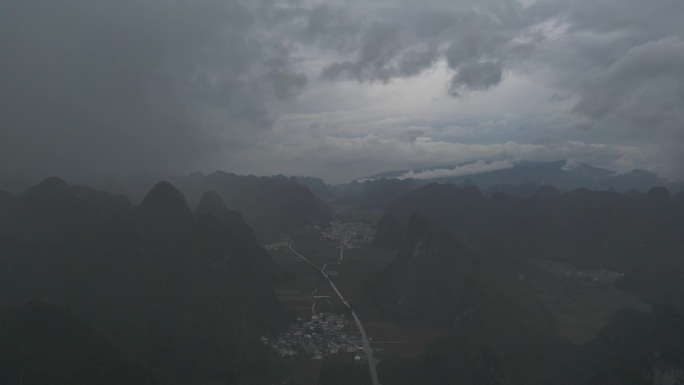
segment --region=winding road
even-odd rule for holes
[[[340,242],[340,260],[326,264],[321,268],[294,250],[292,246],[294,239],[292,239],[289,244],[289,249],[295,254],[318,270],[325,278],[345,306],[351,310],[352,317],[353,317],[361,334],[362,342],[368,358],[369,368],[373,385],[381,385],[378,377],[376,368],[377,362],[374,358],[372,349],[364,328],[359,318],[349,304],[344,298],[333,282],[329,277],[325,271],[325,268],[329,265],[342,263],[343,259],[343,252],[344,248],[342,242]]]

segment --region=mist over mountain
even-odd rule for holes
[[[269,177],[243,176],[219,171],[206,175],[198,172],[183,176],[172,176],[165,178],[183,193],[191,206],[197,206],[206,191],[214,191],[222,199],[227,209],[240,211],[245,220],[254,231],[259,241],[265,243],[277,240],[292,227],[327,221],[331,218],[329,209],[304,185],[295,178],[280,176]],[[140,202],[145,193],[151,189],[158,179],[144,175],[131,175],[120,180],[109,177],[88,184],[94,188],[126,195],[134,202]]]
[[[425,365],[433,365],[430,383],[472,382],[489,371],[491,376],[505,378],[514,383],[543,383],[543,379],[556,369],[557,361],[566,354],[567,346],[555,336],[553,315],[534,297],[534,282],[520,280],[519,275],[527,271],[512,261],[501,261],[467,247],[421,214],[415,214],[410,219],[405,240],[395,260],[371,288],[371,292],[387,311],[399,313],[404,317],[435,322],[454,332],[449,338],[426,353]],[[531,350],[529,346],[545,348]]]
[[[36,185],[31,187],[19,198],[5,195],[5,214],[0,220],[0,226],[4,235],[12,237],[18,241],[31,240],[58,240],[82,235],[98,222],[109,219],[117,215],[130,215],[132,211],[131,203],[125,196],[100,192],[83,185],[67,185],[61,178],[53,177],[47,179]]]
[[[419,2],[403,0],[0,0],[0,385],[98,385],[683,385],[684,373],[684,0],[432,0]]]
[[[353,181],[346,185],[339,185],[333,186],[341,197],[337,201],[344,204],[358,205],[362,208],[369,209],[379,209],[384,210],[394,201],[400,198],[421,186],[417,181],[411,180],[385,179],[369,180],[361,182]]]
[[[23,180],[3,174],[0,174],[0,191],[8,192],[15,195],[19,195],[23,194],[28,187],[29,187]]]
[[[310,191],[320,199],[323,200],[331,200],[339,197],[340,193],[335,187],[327,184],[320,178],[315,177],[299,176],[293,176],[292,178],[298,182],[308,187]]]
[[[535,309],[535,303],[524,304],[524,298],[514,299],[517,295],[524,296],[522,286],[519,291],[509,289],[508,285],[518,286],[515,262],[508,260],[494,260],[467,246],[451,234],[433,223],[421,213],[415,213],[410,218],[401,247],[393,264],[389,266],[382,279],[374,285],[379,297],[391,307],[390,311],[398,311],[408,317],[415,317],[449,325],[472,322],[477,323],[484,321],[484,317],[495,316],[491,312],[496,309],[484,309],[491,303],[506,303],[510,300],[516,304],[497,317],[528,311],[536,314],[539,323],[544,324],[548,322],[542,308]],[[486,287],[495,281],[498,287]],[[536,327],[540,325],[528,325]]]
[[[449,333],[446,338],[430,346],[420,359],[410,358],[389,360],[380,364],[379,369],[394,384],[426,383],[433,384],[471,383],[486,384],[616,384],[677,383],[684,375],[681,346],[684,342],[683,312],[679,307],[659,306],[650,314],[628,309],[618,311],[591,342],[578,347],[559,337],[556,332],[559,321],[543,298],[551,292],[577,292],[576,284],[505,253],[506,247],[500,248],[490,242],[473,248],[466,245],[422,214],[414,213],[409,220],[396,259],[369,284],[370,293],[383,311],[403,319],[439,324]]]
[[[680,193],[674,195],[673,198],[673,199],[681,205],[684,206],[684,192],[680,192]]]
[[[625,192],[631,189],[643,192],[647,191],[654,187],[663,186],[674,192],[684,191],[684,186],[680,183],[673,183],[659,177],[656,173],[644,170],[636,169],[626,173],[619,173],[581,163],[560,160],[552,162],[544,162],[524,161],[506,164],[506,167],[486,171],[486,167],[474,168],[466,172],[456,172],[469,165],[449,167],[435,167],[411,170],[390,171],[363,178],[361,180],[402,179],[410,179],[420,184],[439,183],[447,183],[459,185],[468,183],[476,185],[485,191],[492,190],[507,186],[530,185],[540,187],[546,185],[551,185],[562,191],[569,191],[580,188],[586,188],[590,190],[600,190],[613,189],[620,192]]]
[[[385,210],[396,200],[422,186],[433,183],[454,185],[460,187],[476,186],[484,196],[489,197],[496,193],[500,193],[520,198],[528,198],[534,196],[543,186],[552,186],[559,191],[567,192],[582,188],[601,191],[606,190],[621,192],[634,191],[644,193],[655,187],[665,187],[674,194],[684,191],[684,185],[678,182],[672,182],[661,178],[655,173],[643,170],[635,169],[626,173],[619,173],[581,163],[562,160],[551,162],[535,162],[531,161],[490,163],[480,162],[459,166],[390,171],[355,180],[345,184],[328,185],[317,178],[297,177],[297,180],[309,186],[312,193],[322,200],[329,201],[333,200],[340,204],[365,209]]]
[[[90,330],[102,339],[102,354],[109,355],[107,345],[120,352],[114,355],[125,361],[139,364],[160,381],[173,383],[198,380],[233,382],[254,369],[256,363],[268,368],[267,357],[257,338],[261,333],[278,330],[290,317],[271,289],[272,261],[239,214],[225,210],[215,193],[206,194],[195,215],[190,209],[182,193],[168,182],[157,183],[138,206],[132,205],[125,197],[96,191],[85,186],[71,186],[57,178],[49,178],[6,205],[0,223],[0,265],[5,274],[0,304],[4,308],[18,308],[28,303],[46,303],[72,315],[81,326],[74,326],[75,330]],[[77,368],[81,351],[66,351],[60,362],[45,356],[41,358],[46,364]],[[3,375],[15,382],[21,375],[17,368],[28,365],[35,356],[19,356]],[[33,346],[51,349],[49,340],[35,342]],[[83,377],[77,372],[65,372],[65,376]]]
[[[275,267],[272,259],[268,252],[262,247],[259,244],[253,230],[247,224],[240,213],[236,211],[228,210],[225,206],[220,196],[215,191],[207,191],[202,197],[200,202],[195,211],[195,217],[213,216],[220,221],[221,225],[231,234],[230,241],[232,244],[251,257],[246,260],[250,271],[255,272],[257,277],[262,281],[266,283],[271,283],[275,277]]]
[[[681,193],[673,195],[663,187],[651,188],[647,193],[558,189],[554,186],[492,184],[484,193],[471,178],[459,184],[421,184],[414,180],[384,179],[331,187],[314,178],[306,180],[322,194],[330,193],[329,203],[387,212],[377,225],[374,246],[397,249],[396,259],[370,276],[364,287],[376,310],[394,322],[431,325],[445,335],[417,356],[383,361],[377,368],[390,385],[407,383],[578,384],[621,384],[629,377],[648,384],[658,378],[681,378],[682,368],[678,347],[684,336],[679,322],[684,295],[684,206]],[[53,177],[27,189],[22,196],[0,193],[0,271],[6,272],[0,299],[0,322],[14,332],[0,334],[0,356],[11,360],[0,372],[5,379],[17,382],[23,367],[66,365],[75,369],[64,372],[32,370],[32,379],[69,377],[75,383],[116,381],[124,376],[134,383],[242,383],[247,380],[268,383],[274,363],[258,336],[280,331],[292,317],[273,291],[279,271],[245,216],[225,203],[228,199],[269,221],[281,213],[295,213],[296,219],[272,220],[283,231],[326,221],[330,209],[296,178],[239,176],[218,172],[210,175],[194,174],[176,179],[196,203],[191,206],[180,188],[166,180],[153,185],[136,206],[126,195],[100,191]],[[625,290],[654,306],[651,313],[611,310],[588,343],[575,344],[559,333],[561,321],[553,304],[581,294],[582,286],[532,264],[529,260],[560,262],[580,271],[608,270],[626,274],[615,286],[601,286],[603,290]],[[43,333],[51,323],[63,326],[57,339],[31,339],[31,333]],[[80,371],[74,363],[85,361],[100,374]],[[26,354],[11,353],[15,346],[23,346]],[[602,176],[603,172],[588,168],[584,173]],[[148,182],[142,177],[129,190]]]
[[[398,200],[388,209],[386,217],[380,222],[375,243],[397,247],[398,232],[407,227],[411,216],[416,211],[424,213],[468,245],[479,247],[484,244],[496,245],[501,254],[514,258],[537,258],[561,261],[587,269],[607,269],[626,273],[631,277],[640,277],[633,284],[662,295],[678,293],[677,274],[684,269],[684,209],[664,188],[655,188],[645,194],[636,193],[594,192],[582,189],[562,194],[551,187],[542,188],[530,198],[517,198],[498,193],[486,198],[474,187],[461,188],[450,185],[431,184],[423,187]]]
[[[54,383],[75,384],[141,384],[151,385],[160,383],[154,376],[150,369],[125,357],[125,355],[91,327],[75,317],[63,308],[42,304],[32,303],[17,308],[0,310],[0,377],[5,383],[40,384]]]

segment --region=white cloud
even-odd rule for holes
[[[402,175],[397,177],[397,179],[431,179],[452,177],[470,175],[480,173],[512,168],[515,164],[509,160],[486,162],[479,160],[475,162],[451,168],[444,168],[415,172],[412,170]]]
[[[339,181],[386,170],[469,163],[486,164],[523,159],[553,160],[566,157],[618,170],[630,167],[650,168],[669,176],[684,176],[684,102],[684,3],[680,0],[593,0],[566,2],[555,0],[428,0],[421,2],[402,0],[280,0],[263,2],[198,0],[193,2],[76,0],[70,9],[46,0],[25,0],[19,8],[0,7],[0,30],[7,53],[0,60],[8,79],[0,94],[8,101],[0,106],[0,166],[33,173],[159,171],[221,168],[237,172],[313,174]],[[29,12],[36,5],[55,11],[42,14]],[[92,23],[81,17],[84,9]],[[9,52],[19,47],[21,55]]]
[[[577,141],[559,141],[539,144],[523,143],[512,141],[501,143],[473,144],[433,140],[428,137],[421,137],[412,143],[393,135],[369,135],[362,137],[336,137],[310,134],[300,132],[290,136],[288,140],[276,142],[263,142],[258,151],[244,151],[233,155],[227,162],[233,170],[246,173],[269,174],[281,173],[290,175],[299,174],[319,176],[332,183],[339,183],[390,170],[434,167],[438,165],[475,164],[469,167],[492,163],[495,167],[523,160],[550,161],[568,158],[576,159],[581,162],[620,171],[625,167],[642,164],[656,156],[658,149],[651,146],[615,146]]]

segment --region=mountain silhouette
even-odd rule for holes
[[[244,217],[245,222],[253,229],[258,240],[263,243],[273,242],[279,239],[294,227],[326,222],[332,219],[329,209],[304,185],[295,178],[280,176],[268,177],[242,176],[221,171],[217,171],[207,175],[198,172],[183,176],[168,176],[163,178],[184,194],[190,207],[197,207],[206,191],[213,191],[219,195],[228,209],[239,211]],[[89,184],[99,189],[128,196],[134,202],[141,201],[159,178],[142,175],[133,175],[118,179],[107,177]]]
[[[276,332],[291,318],[273,292],[270,255],[257,243],[253,233],[238,214],[221,208],[214,194],[208,194],[203,205],[209,212],[192,213],[182,193],[167,181],[156,184],[138,206],[131,205],[125,197],[99,192],[83,186],[70,186],[55,177],[29,189],[21,198],[13,198],[7,215],[0,218],[0,269],[9,273],[0,294],[0,308],[19,308],[30,303],[42,303],[64,309],[80,323],[104,340],[103,344],[119,352],[123,360],[148,369],[152,376],[162,381],[239,383],[240,378],[261,365],[261,371],[267,371],[271,364],[258,338],[262,333]],[[65,376],[80,376],[76,364],[43,357],[49,365],[65,364]]]

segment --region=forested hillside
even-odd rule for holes
[[[96,343],[106,355],[110,346],[126,361],[147,368],[157,380],[164,382],[186,383],[219,381],[233,383],[251,371],[268,372],[268,356],[258,340],[260,333],[278,330],[288,321],[289,315],[272,291],[273,267],[269,254],[257,243],[254,234],[238,214],[227,210],[216,193],[207,193],[194,215],[181,192],[167,182],[160,182],[146,195],[140,206],[134,206],[124,197],[95,191],[85,186],[70,186],[57,178],[51,178],[28,190],[22,197],[6,199],[1,217],[0,266],[3,276],[0,305],[11,313],[24,314],[38,309],[20,310],[25,304],[36,302],[57,306],[70,314],[77,331],[103,337]],[[66,376],[79,376],[79,353],[62,357],[40,356],[47,366],[63,365]],[[29,352],[11,365],[26,365],[33,353]],[[7,369],[10,377],[18,374],[17,367]]]

